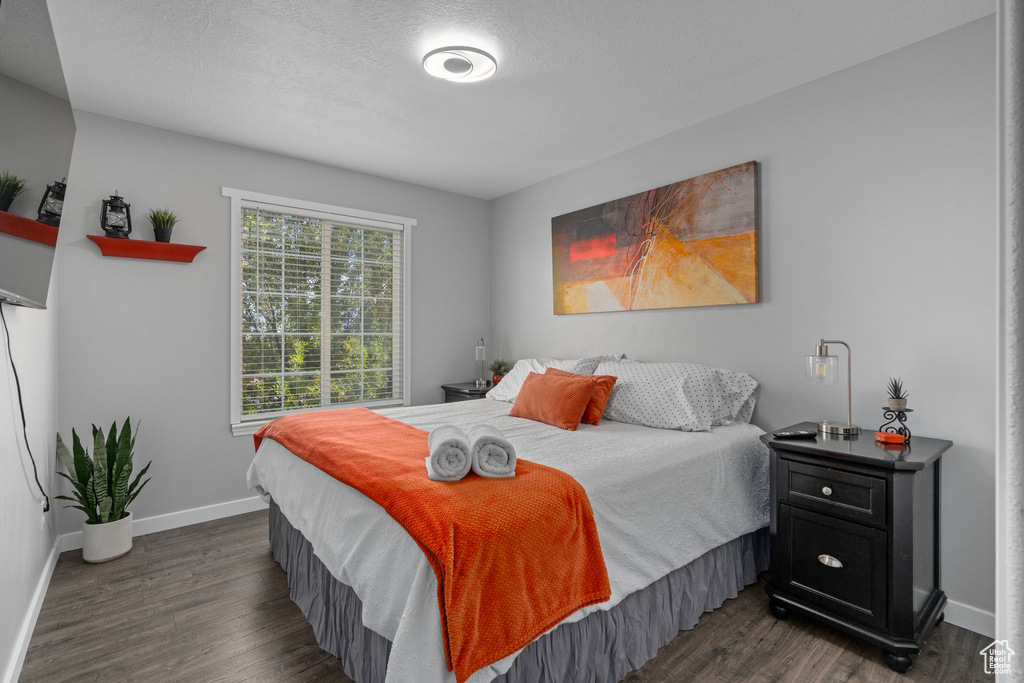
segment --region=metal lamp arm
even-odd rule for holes
[[[822,347],[828,344],[840,344],[846,347],[848,355],[848,419],[847,424],[852,425],[852,352],[849,345],[845,342],[841,340],[828,340],[822,339],[820,343]]]

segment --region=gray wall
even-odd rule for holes
[[[762,383],[755,422],[768,430],[804,420],[845,419],[846,387],[803,384],[803,362],[820,337],[846,340],[853,348],[853,419],[873,431],[880,425],[887,377],[902,376],[909,391],[913,433],[955,441],[943,465],[943,585],[950,599],[970,608],[993,612],[994,535],[995,255],[995,122],[994,17],[987,18],[497,199],[491,203],[491,328],[495,343],[507,360],[538,356],[575,357],[603,352],[626,352],[633,359],[689,361],[747,371]],[[752,305],[557,316],[552,315],[551,217],[749,160],[761,162],[760,303]],[[947,613],[965,621],[973,610],[954,607]]]
[[[0,641],[0,679],[17,656],[19,631],[29,613],[31,597],[42,575],[53,544],[53,513],[44,521],[23,436],[14,377],[5,348],[0,353],[0,473],[0,527],[3,531],[3,551],[0,555]],[[0,74],[0,130],[8,132],[0,136],[0,169],[6,168],[28,181],[28,190],[11,205],[11,212],[35,219],[37,205],[47,184],[67,174],[75,131],[69,103]],[[23,393],[30,445],[40,469],[39,476],[45,490],[53,497],[53,466],[56,428],[57,308],[55,278],[51,278],[46,311],[2,304],[11,336],[12,354],[16,362]]]
[[[135,451],[140,465],[152,459],[152,482],[132,507],[136,519],[248,498],[244,475],[253,455],[252,437],[232,437],[229,428],[229,318],[230,226],[229,200],[220,194],[223,186],[415,218],[419,224],[412,229],[412,321],[411,338],[412,398],[415,403],[441,402],[440,383],[470,380],[476,373],[472,345],[488,331],[488,205],[481,200],[378,178],[76,111],[77,133],[58,253],[58,275],[62,296],[59,349],[59,426],[62,434],[130,416],[142,424]],[[144,216],[150,208],[168,206],[181,217],[171,240],[208,246],[191,264],[104,257],[85,234],[99,234],[100,201],[117,189],[131,203],[136,239],[152,240],[152,230]],[[80,529],[80,516],[64,515],[59,526],[63,533]]]

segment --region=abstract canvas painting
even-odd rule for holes
[[[553,296],[555,314],[754,303],[758,301],[758,260],[757,161],[752,161],[552,218]]]

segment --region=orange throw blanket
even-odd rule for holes
[[[254,435],[256,448],[266,437],[377,502],[408,532],[424,552],[435,574],[447,665],[461,683],[475,671],[518,650],[583,606],[608,600],[611,590],[587,493],[571,476],[557,469],[518,459],[515,478],[491,479],[471,474],[458,482],[435,482],[426,478],[427,432],[361,408],[309,412],[280,418],[260,428]]]

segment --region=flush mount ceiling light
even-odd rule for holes
[[[432,51],[426,54],[423,60],[423,66],[427,73],[438,78],[458,82],[473,82],[483,80],[493,75],[497,67],[495,59],[490,55],[478,49],[470,47],[443,47]]]

